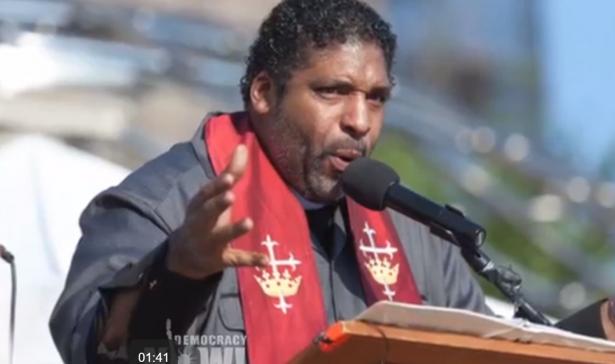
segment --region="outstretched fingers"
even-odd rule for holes
[[[231,248],[226,250],[223,256],[223,260],[225,265],[229,266],[238,267],[266,267],[269,262],[268,258],[265,254],[237,249]]]
[[[236,239],[249,231],[253,228],[253,221],[249,218],[245,218],[237,222],[227,224],[214,228],[209,237],[209,241],[211,244],[220,245],[220,248],[224,248],[228,243],[235,239]]]
[[[188,207],[188,211],[192,211],[196,210],[200,208],[206,203],[210,200],[215,198],[220,195],[230,190],[233,186],[235,181],[233,176],[229,174],[222,174],[202,187],[196,195],[191,200]]]
[[[248,162],[248,151],[246,146],[240,143],[235,149],[232,157],[230,163],[226,167],[224,171],[221,175],[227,174],[232,176],[235,181],[239,180],[244,173],[246,169]]]
[[[208,201],[225,192],[231,190],[244,173],[247,166],[248,158],[248,153],[245,145],[237,145],[230,162],[221,174],[205,185],[204,185],[190,202],[188,208],[189,211],[195,210]]]

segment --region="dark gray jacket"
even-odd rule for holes
[[[120,185],[102,192],[87,206],[80,219],[82,235],[73,258],[65,287],[52,314],[50,326],[55,343],[66,363],[86,363],[88,342],[97,315],[104,314],[104,288],[130,287],[139,284],[151,265],[155,249],[164,244],[168,237],[183,221],[187,204],[201,186],[213,177],[203,138],[203,123],[191,141],[175,145],[167,152],[146,164],[127,177]],[[390,211],[416,282],[425,303],[432,305],[461,308],[490,314],[484,302],[484,296],[456,247],[432,235],[426,227],[397,213]],[[345,238],[345,228],[340,216],[336,216],[336,230],[332,259],[325,255],[320,242],[314,242],[315,257],[322,285],[324,302],[329,321],[351,318],[366,308],[357,268]],[[219,284],[212,289],[208,303],[194,321],[190,331],[200,335],[227,335],[242,334],[244,329],[234,269],[225,269]]]

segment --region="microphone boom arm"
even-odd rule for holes
[[[495,264],[493,261],[481,248],[483,241],[468,241],[464,236],[458,236],[450,230],[434,224],[429,226],[432,232],[436,235],[457,245],[461,250],[462,255],[466,261],[475,272],[485,279],[490,282],[507,298],[512,302],[515,308],[514,317],[526,319],[529,321],[543,325],[552,326],[552,324],[546,316],[530,305],[521,292],[521,288],[522,278],[510,267],[505,267]],[[446,208],[462,216],[464,215],[458,210],[447,205]],[[480,235],[476,240],[481,240],[485,235]]]
[[[551,325],[548,319],[542,314],[536,310],[526,301],[521,292],[521,277],[510,268],[506,268],[496,265],[481,249],[486,233],[483,227],[465,218],[462,212],[448,205],[443,207],[399,184],[400,179],[398,174],[390,167],[383,163],[366,158],[357,158],[344,171],[342,177],[342,186],[345,193],[363,206],[375,210],[382,210],[386,207],[393,209],[429,227],[434,234],[460,247],[462,255],[469,265],[480,275],[496,286],[515,306],[515,317],[521,317],[533,322],[545,325]]]

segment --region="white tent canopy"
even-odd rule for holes
[[[78,217],[88,202],[100,191],[119,182],[129,173],[123,168],[52,139],[37,135],[26,135],[12,139],[0,146],[0,242],[15,255],[18,281],[15,338],[15,363],[43,364],[62,362],[54,346],[48,328],[50,314],[63,286],[73,252],[80,235]],[[8,362],[8,330],[10,303],[10,268],[2,262],[0,266],[0,363]]]

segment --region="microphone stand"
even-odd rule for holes
[[[455,244],[461,248],[461,253],[466,261],[475,272],[496,286],[500,292],[512,302],[515,308],[514,317],[526,319],[531,322],[548,326],[553,326],[548,318],[529,304],[521,292],[521,286],[522,278],[510,267],[497,266],[485,252],[481,248],[484,242],[484,234],[478,234],[475,240],[471,240],[462,236],[458,236],[452,231],[437,225],[430,225],[431,232],[436,235]],[[462,216],[465,216],[460,211],[448,205],[444,205],[447,209]]]
[[[11,269],[11,291],[10,312],[9,335],[9,363],[12,364],[14,357],[14,341],[15,323],[16,301],[16,291],[17,287],[16,276],[15,259],[13,255],[0,244],[0,258],[9,264]]]

